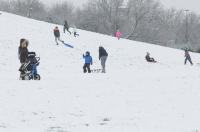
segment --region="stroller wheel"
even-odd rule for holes
[[[34,78],[34,80],[40,80],[41,78],[39,74],[36,74]]]
[[[22,80],[30,80],[30,77],[27,75],[23,77]]]

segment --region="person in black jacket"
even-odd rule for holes
[[[29,43],[28,40],[24,39],[21,39],[20,41],[20,45],[18,49],[18,56],[20,60],[20,63],[23,64],[25,63],[28,56],[28,49],[27,48]]]
[[[57,26],[54,28],[54,32],[55,40],[58,46],[58,40],[63,43],[64,43],[64,41],[60,39],[60,32]]]
[[[186,66],[187,62],[188,60],[192,66],[193,64],[193,63],[190,55],[188,49],[186,49],[185,52],[185,61],[184,63]]]
[[[22,71],[22,67],[24,66],[26,62],[28,57],[28,53],[29,53],[27,48],[29,43],[28,40],[24,39],[21,39],[20,41],[20,45],[18,49],[18,57],[20,61],[21,65],[19,69],[19,71]],[[20,73],[20,78],[22,74],[23,73]]]
[[[152,62],[156,63],[155,59],[150,57],[150,53],[148,51],[145,57],[146,61],[148,62]]]
[[[71,32],[69,30],[69,26],[67,20],[65,20],[64,26],[63,30],[65,34],[65,30],[67,30],[70,34],[71,36]]]
[[[99,48],[99,59],[101,62],[102,69],[102,73],[105,73],[106,72],[105,67],[105,65],[108,55],[107,51],[101,46]]]

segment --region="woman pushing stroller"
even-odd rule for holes
[[[39,62],[40,58],[36,58],[36,56],[35,52],[30,52],[28,51],[28,47],[29,43],[28,40],[24,39],[21,39],[20,41],[20,45],[18,49],[18,55],[21,65],[19,70],[20,72],[20,79],[25,80],[29,80],[33,79],[36,80],[40,80],[40,76],[41,75],[37,74],[37,67],[39,64]]]

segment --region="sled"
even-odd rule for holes
[[[73,46],[64,42],[63,43],[66,47],[75,48]]]
[[[102,71],[102,69],[91,69],[91,73],[98,73]]]

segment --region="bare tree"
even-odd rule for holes
[[[127,20],[130,22],[129,26],[131,27],[129,32],[130,32],[127,37],[129,39],[136,39],[137,37],[136,31],[140,23],[144,21],[145,20],[147,20],[144,18],[149,18],[147,17],[151,16],[151,13],[155,13],[156,12],[152,12],[159,6],[159,3],[157,2],[152,1],[154,0],[129,0],[128,3],[128,8],[127,6],[128,14]]]
[[[74,22],[75,14],[75,8],[71,3],[67,2],[62,2],[64,3],[54,5],[49,11],[49,16],[52,20],[54,23],[63,24],[64,22],[64,20],[68,20],[70,22]]]
[[[44,20],[44,19],[46,15],[46,10],[44,4],[42,3],[38,0],[17,0],[10,3],[9,4],[11,8],[11,12],[15,13],[16,14],[24,16],[33,18],[35,19]]]
[[[84,20],[84,24],[81,25],[84,27],[89,27],[87,26],[94,27],[93,30],[94,31],[107,34],[114,34],[114,31],[115,33],[118,27],[119,29],[120,25],[120,21],[121,19],[119,15],[120,15],[120,8],[124,2],[122,1],[124,0],[90,0],[84,7],[84,9],[80,13],[79,15],[82,20],[83,22]],[[87,18],[85,17],[86,15],[87,17]]]

